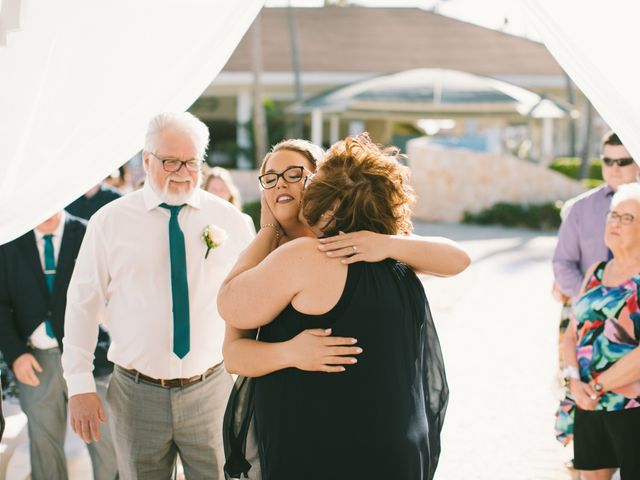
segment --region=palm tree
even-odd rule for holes
[[[294,10],[289,2],[287,10],[288,22],[288,27],[290,35],[292,62],[292,67],[294,75],[296,103],[301,104],[303,97],[303,92],[301,78],[299,55],[299,40]],[[294,132],[294,136],[298,138],[302,138],[304,134],[303,130],[304,122],[304,118],[302,113],[297,113]]]
[[[257,166],[267,153],[267,128],[264,107],[262,97],[261,75],[263,70],[262,43],[261,13],[256,18],[252,27],[252,55],[253,99],[253,125],[254,149],[255,153],[254,164]]]

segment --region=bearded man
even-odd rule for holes
[[[99,424],[108,421],[112,434],[121,479],[169,479],[179,453],[187,479],[222,479],[224,460],[221,433],[223,413],[232,385],[232,379],[222,364],[224,325],[215,305],[218,289],[240,253],[251,241],[252,233],[242,215],[234,206],[200,189],[201,168],[209,139],[208,127],[190,113],[163,113],[153,118],[148,127],[143,154],[146,179],[144,187],[106,205],[90,219],[68,291],[62,363],[69,393],[69,411],[73,430],[87,442],[100,441]],[[97,395],[91,370],[99,323],[105,323],[113,339],[107,357],[116,365],[106,396],[106,411]]]

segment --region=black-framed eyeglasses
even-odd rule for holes
[[[177,172],[184,166],[188,171],[192,172],[196,172],[200,170],[203,160],[198,159],[182,160],[177,159],[173,158],[167,158],[161,157],[150,151],[148,152],[157,159],[162,162],[163,168],[167,172]]]
[[[612,211],[607,214],[607,221],[611,223],[615,222],[619,222],[623,225],[628,225],[632,224],[635,220],[634,216],[630,214],[623,214],[621,215],[614,211]]]
[[[630,165],[634,163],[634,159],[630,157],[615,159],[608,158],[603,156],[602,159],[603,163],[608,166],[612,166],[616,164],[621,167],[622,167]]]
[[[304,166],[290,166],[280,173],[270,172],[260,175],[258,178],[260,185],[265,189],[270,189],[276,186],[279,178],[283,178],[288,183],[296,183],[305,178],[305,186],[308,176],[303,175],[306,170]]]

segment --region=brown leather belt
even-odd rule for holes
[[[136,381],[141,380],[158,385],[164,388],[173,388],[184,387],[204,380],[210,376],[221,364],[221,363],[210,368],[202,374],[187,378],[163,379],[158,379],[147,376],[134,369],[128,369],[118,366],[119,369],[135,377]]]

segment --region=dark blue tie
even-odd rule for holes
[[[163,202],[160,206],[170,211],[171,215],[169,223],[169,236],[171,271],[172,302],[173,308],[173,332],[174,336],[173,349],[174,353],[180,358],[184,358],[190,349],[189,293],[188,295],[188,288],[186,262],[186,253],[184,237],[178,221],[178,215],[181,208],[185,205],[168,205]]]
[[[52,241],[53,235],[49,234],[43,236],[44,242],[44,258],[45,268],[44,270],[45,278],[49,293],[52,294],[55,281],[56,268],[53,243]],[[45,319],[45,327],[47,335],[51,338],[55,338],[51,322],[51,319]]]

